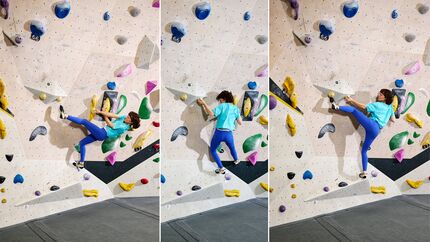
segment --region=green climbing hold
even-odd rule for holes
[[[139,110],[139,117],[142,119],[149,119],[151,114],[151,109],[149,101],[150,100],[146,97],[144,97],[141,103]]]
[[[257,148],[260,144],[262,140],[262,134],[257,134],[247,138],[244,142],[242,146],[244,154],[245,153],[246,153],[253,150],[257,149]]]
[[[410,107],[414,104],[415,100],[415,96],[414,93],[410,92],[409,92],[407,96],[407,99],[406,104],[404,110],[400,113],[402,114],[406,113]]]
[[[414,141],[410,139],[408,139],[407,144],[410,145],[414,143]]]
[[[126,107],[127,103],[127,99],[125,95],[121,95],[120,98],[118,106],[116,113],[117,114],[118,114]]]
[[[117,146],[118,146],[119,140],[119,138],[115,138],[117,137],[113,138],[107,138],[102,144],[101,148],[103,153],[104,153],[108,152],[112,150]]]
[[[261,142],[261,147],[266,147],[268,144],[264,141]]]
[[[427,105],[427,115],[430,116],[430,98],[429,101]]]
[[[421,135],[418,133],[414,132],[413,134],[413,138],[417,138]]]
[[[77,152],[80,153],[80,145],[79,144],[75,144],[74,147]]]
[[[160,159],[158,156],[157,158],[153,159],[154,162],[158,163]]]
[[[126,146],[126,144],[125,143],[121,141],[120,144],[121,149],[122,148]]]
[[[224,149],[223,149],[221,144],[220,144],[217,149],[218,152],[220,153],[224,153]]]
[[[404,131],[404,132],[399,133],[395,135],[390,139],[389,144],[390,150],[394,150],[401,147],[402,146],[406,143],[409,133],[408,131]]]
[[[259,101],[259,105],[257,110],[255,114],[254,115],[255,117],[259,115],[264,109],[267,105],[268,103],[268,99],[267,95],[263,94],[262,94]]]
[[[125,138],[126,141],[130,141],[133,137],[127,134]]]

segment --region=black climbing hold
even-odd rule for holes
[[[295,176],[295,173],[293,172],[289,172],[288,171],[287,176],[291,181]]]
[[[2,176],[0,176],[0,184],[2,184],[6,179],[6,177]]]
[[[194,185],[191,189],[194,191],[200,190],[202,188],[200,186],[196,185]]]
[[[11,154],[6,154],[5,156],[8,161],[11,162],[13,160],[13,156],[15,155]]]
[[[344,187],[348,185],[347,183],[342,181],[343,182],[341,182],[337,185],[340,187]]]
[[[298,159],[299,158],[300,159],[302,157],[303,153],[303,151],[295,151],[295,153]]]
[[[50,187],[50,190],[53,191],[59,190],[61,188],[58,186],[54,185]]]
[[[181,126],[174,130],[174,131],[172,135],[170,140],[172,141],[176,140],[179,135],[187,136],[188,135],[188,131],[187,127],[183,126]]]

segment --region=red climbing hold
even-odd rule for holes
[[[160,126],[160,123],[155,121],[152,122],[153,126],[158,127]]]
[[[148,184],[149,182],[149,180],[145,178],[143,178],[140,180],[142,184]]]
[[[160,148],[160,144],[154,144],[153,147],[154,149],[159,150]]]

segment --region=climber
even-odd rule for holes
[[[92,111],[96,114],[102,115],[107,125],[105,128],[101,128],[87,120],[72,116],[66,114],[62,105],[60,105],[60,119],[66,119],[72,122],[85,126],[85,127],[91,133],[79,142],[80,153],[81,157],[79,162],[76,162],[76,166],[82,169],[84,165],[86,150],[85,146],[97,140],[102,141],[108,138],[115,138],[120,136],[127,131],[132,130],[139,128],[140,124],[140,119],[138,114],[134,112],[129,112],[128,116],[122,115],[120,116],[113,113],[102,111],[94,110]],[[108,119],[113,118],[116,120],[112,122]]]
[[[229,148],[231,154],[234,159],[234,163],[237,164],[240,162],[238,158],[234,143],[233,132],[236,127],[235,121],[241,126],[242,122],[240,115],[240,112],[237,106],[234,105],[234,98],[231,92],[224,90],[216,98],[220,104],[215,108],[212,111],[207,104],[203,99],[198,99],[197,103],[202,106],[207,114],[211,117],[215,117],[217,118],[215,131],[211,141],[210,148],[210,152],[218,167],[219,168],[214,171],[218,174],[225,174],[225,170],[217,153],[217,149],[221,142],[225,142]]]
[[[365,105],[355,100],[348,96],[344,98],[346,102],[353,106],[338,106],[334,101],[333,97],[330,97],[331,109],[335,110],[339,110],[344,112],[351,113],[362,126],[365,130],[365,139],[363,143],[361,151],[362,161],[362,171],[359,175],[360,178],[366,178],[366,175],[368,160],[367,152],[369,147],[379,134],[381,129],[387,124],[389,120],[394,122],[394,113],[392,105],[393,95],[391,91],[387,89],[381,89],[377,95],[376,102],[369,103]],[[368,117],[362,112],[357,109],[366,110],[370,117]]]

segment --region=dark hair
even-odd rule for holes
[[[391,91],[387,89],[381,89],[380,92],[381,93],[383,94],[386,100],[385,99],[385,103],[389,105],[390,104],[393,102],[393,95]]]
[[[136,129],[140,127],[140,119],[139,115],[135,112],[131,111],[132,112],[129,112],[128,116],[130,116],[131,120],[131,127],[134,129]]]
[[[219,94],[218,95],[216,98],[216,100],[224,99],[227,103],[234,103],[234,98],[232,93],[228,91],[225,90],[223,91]]]

